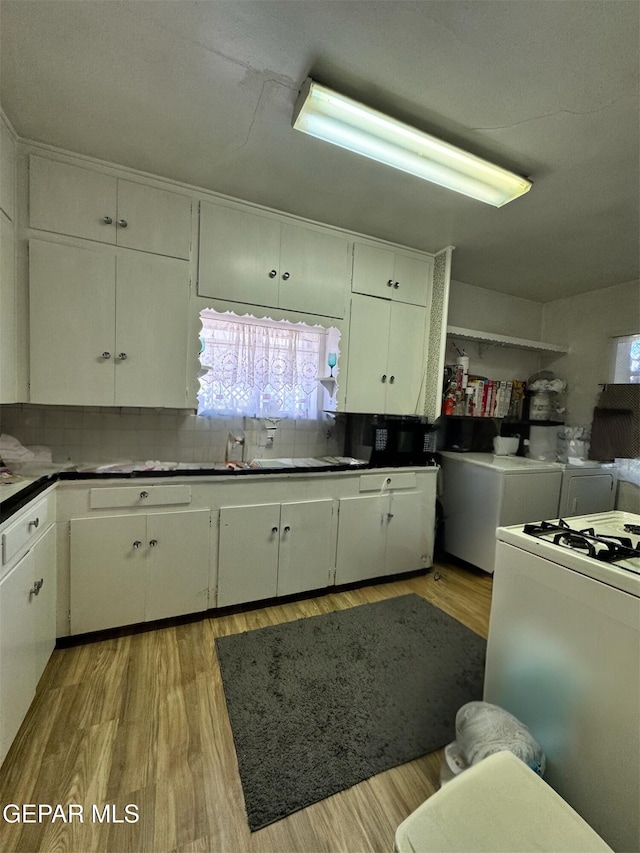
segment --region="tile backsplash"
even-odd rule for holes
[[[327,415],[316,421],[282,419],[273,435],[273,444],[269,445],[267,431],[261,419],[245,418],[209,418],[197,416],[193,411],[160,409],[54,406],[24,404],[0,405],[0,431],[15,437],[25,446],[44,446],[51,450],[53,461],[80,464],[117,462],[123,460],[144,461],[151,460],[189,462],[224,462],[228,434],[243,432],[245,437],[244,459],[342,455],[344,444],[344,427],[340,418]]]

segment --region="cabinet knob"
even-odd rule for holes
[[[272,533],[273,534],[279,533],[278,532],[278,528],[277,526],[273,526],[271,531]]]
[[[394,514],[392,513],[387,513],[387,518],[389,522],[394,516]]]
[[[389,287],[393,287],[393,280],[391,279],[390,278],[387,282],[387,286]]]
[[[392,384],[393,384],[395,380],[395,376],[393,375],[392,374],[389,378],[389,383]]]
[[[103,219],[103,223],[107,225],[111,225],[113,223],[113,219],[109,216],[104,216]]]
[[[128,225],[128,224],[127,220],[123,219],[120,219],[117,221],[117,225],[122,228],[126,228]]]
[[[153,539],[149,541],[149,546],[153,548],[154,547],[158,544],[158,540],[157,539]]]
[[[133,542],[133,547],[134,549],[138,549],[141,547],[142,543],[140,540],[137,540]]]
[[[288,280],[290,277],[290,273],[288,272],[284,272],[282,276],[283,280]]]
[[[127,359],[127,354],[123,352],[122,352],[118,354],[117,358],[122,361]]]
[[[397,281],[396,280],[393,284],[394,289],[399,289],[400,285],[401,284]]]
[[[140,498],[143,499],[147,498],[149,495],[150,494],[146,491],[141,491],[140,494]]]
[[[291,529],[291,527],[289,526],[285,526],[283,530],[285,534],[286,533],[289,533]]]
[[[29,528],[33,527],[37,529],[39,525],[39,517],[34,518],[36,519],[30,521],[28,525]]]
[[[37,596],[44,583],[44,579],[42,577],[40,580],[36,580],[29,594]]]
[[[387,379],[387,375],[385,374],[383,374],[381,378],[381,381],[382,383],[386,383]]]
[[[104,351],[101,356],[102,358],[106,360],[111,358],[111,353],[107,351]]]
[[[269,277],[271,278],[275,278],[277,274],[277,270],[273,269],[269,272]]]

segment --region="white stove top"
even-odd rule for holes
[[[555,519],[525,525],[521,524],[497,529],[498,539],[570,569],[640,597],[640,515],[618,511],[611,511],[581,516],[570,517],[565,520]]]

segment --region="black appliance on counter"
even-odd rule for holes
[[[425,419],[417,416],[356,415],[350,414],[347,418],[346,443],[345,454],[370,462],[370,466],[376,467],[426,466],[434,463],[437,433],[436,428]]]

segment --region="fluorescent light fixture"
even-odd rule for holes
[[[508,171],[335,92],[307,78],[302,87],[294,109],[293,127],[300,131],[454,191],[495,206],[500,207],[529,191],[532,185],[527,179]]]

